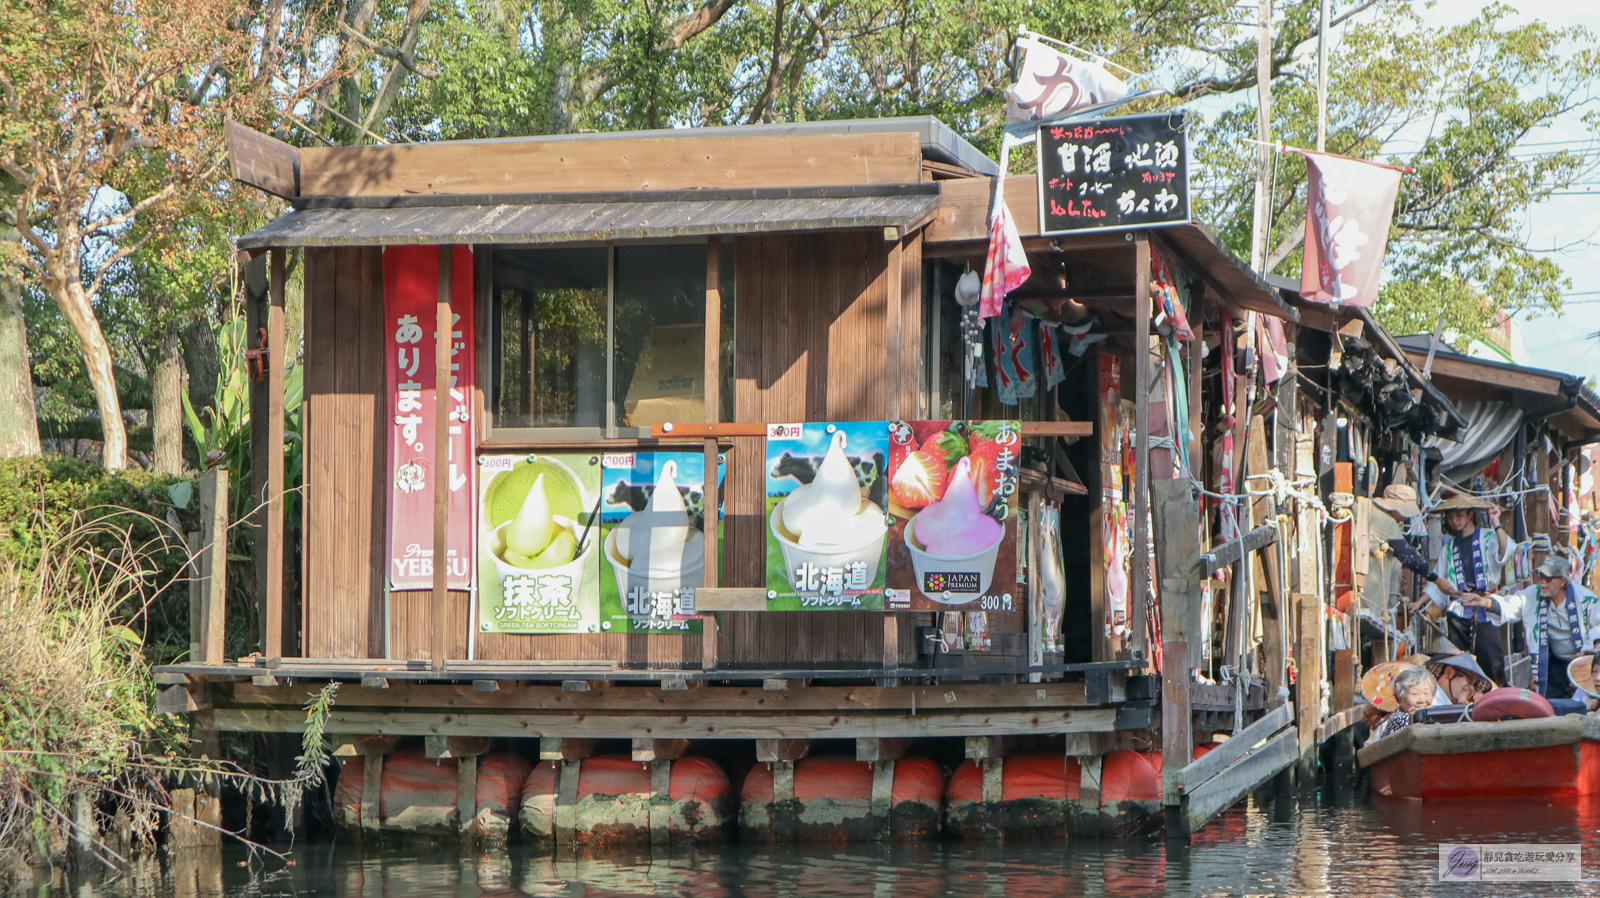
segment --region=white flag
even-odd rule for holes
[[[1106,71],[1102,64],[1074,58],[1031,37],[1018,39],[1017,44],[1025,53],[1016,84],[1005,91],[1008,123],[1050,120],[1073,108],[1098,105],[1122,99],[1130,94],[1127,85]]]

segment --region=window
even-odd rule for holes
[[[688,243],[542,249],[494,249],[491,288],[493,340],[490,406],[495,431],[576,429],[574,436],[633,435],[654,423],[704,421],[704,332],[706,243]],[[726,242],[721,248],[722,328],[722,417],[732,418],[734,245]]]

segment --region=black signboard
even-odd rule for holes
[[[1044,234],[1137,228],[1183,223],[1190,220],[1185,114],[1181,111],[1154,115],[1109,118],[1090,121],[1041,125],[1038,137],[1041,230]]]

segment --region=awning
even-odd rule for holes
[[[806,188],[707,189],[589,193],[303,198],[295,201],[295,209],[238,240],[240,250],[274,247],[466,243],[481,244],[548,244],[621,239],[649,239],[787,231],[898,228],[904,233],[930,221],[941,199],[937,183],[922,183]]]

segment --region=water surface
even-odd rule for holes
[[[773,848],[740,844],[706,851],[597,857],[547,856],[519,844],[494,852],[461,853],[457,848],[373,847],[339,843],[295,846],[289,852],[293,865],[271,858],[254,859],[241,847],[140,863],[119,877],[64,877],[34,893],[67,898],[146,896],[153,898],[408,898],[415,895],[460,898],[679,896],[710,898],[811,896],[1069,898],[1078,896],[1393,895],[1600,895],[1600,802],[1557,805],[1525,801],[1405,803],[1360,797],[1337,799],[1326,793],[1307,793],[1298,801],[1236,808],[1212,824],[1188,847],[1161,839],[1043,844],[816,845]],[[1436,877],[1439,843],[1582,843],[1585,883],[1440,883]]]

